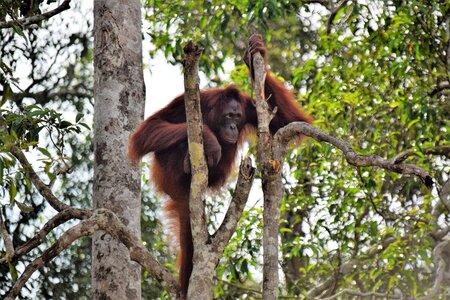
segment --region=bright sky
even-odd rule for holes
[[[162,54],[158,54],[154,59],[149,59],[148,55],[144,54],[144,64],[148,65],[144,71],[144,77],[146,88],[146,98],[145,115],[146,117],[152,114],[164,106],[177,96],[183,93],[184,89],[184,81],[182,71],[179,66],[174,66],[168,63]]]
[[[146,89],[146,95],[145,118],[162,108],[177,96],[184,92],[184,74],[183,76],[181,65],[174,66],[167,62],[167,60],[162,53],[157,54],[155,58],[150,58],[148,53],[149,41],[144,39],[143,44],[144,78]],[[234,62],[230,59],[226,59],[223,65],[224,71],[218,74],[223,80],[228,80],[230,72],[234,69]],[[203,73],[199,72],[200,84],[200,89],[204,88],[208,84],[208,80]]]

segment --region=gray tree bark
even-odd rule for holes
[[[274,160],[272,146],[273,143],[269,128],[270,121],[273,117],[273,112],[270,111],[265,96],[264,85],[266,74],[263,57],[259,53],[254,55],[253,60],[253,66],[255,74],[254,85],[256,100],[256,108],[258,120],[257,137],[258,137],[257,152],[257,157],[259,162],[262,175],[262,184],[264,196],[264,205],[263,218],[264,222],[263,235],[263,258],[264,262],[263,269],[263,300],[270,300],[278,298],[278,286],[279,282],[278,269],[278,227],[280,216],[280,210],[282,194],[282,182],[280,169],[282,162]]]
[[[187,299],[200,299],[205,300],[212,299],[213,277],[215,266],[213,259],[214,254],[211,248],[208,232],[203,197],[208,185],[208,168],[205,161],[203,144],[202,129],[203,129],[199,87],[198,66],[201,53],[203,50],[192,42],[188,42],[184,49],[185,54],[184,63],[184,76],[186,116],[188,124],[188,136],[190,159],[192,175],[190,197],[190,212],[191,224],[194,248],[193,261],[194,267],[190,279],[190,284]]]
[[[94,208],[108,208],[115,212],[124,224],[140,238],[140,181],[139,166],[131,165],[127,157],[127,142],[132,130],[143,120],[144,104],[144,86],[142,65],[141,18],[141,4],[139,0],[125,1],[95,0],[94,5],[94,96],[95,100],[94,111],[94,179],[93,202]],[[117,240],[104,232],[100,231],[93,236],[92,265],[92,279],[93,299],[141,299],[141,267],[136,263],[131,261],[128,249]]]

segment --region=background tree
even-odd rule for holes
[[[84,122],[91,123],[92,117],[92,74],[91,21],[90,12],[76,3],[68,15],[57,15],[38,26],[26,27],[33,23],[25,20],[40,20],[50,12],[61,11],[60,7],[68,8],[68,0],[55,9],[42,5],[33,9],[25,7],[27,4],[23,2],[19,14],[18,3],[4,3],[5,14],[17,21],[4,23],[13,26],[16,34],[11,30],[4,30],[0,33],[6,37],[2,41],[2,95],[3,113],[15,139],[2,134],[2,140],[7,141],[2,153],[2,181],[6,183],[2,195],[9,191],[9,197],[3,199],[2,210],[7,217],[4,221],[16,247],[22,247],[51,216],[47,203],[31,187],[31,182],[18,166],[17,161],[6,147],[10,142],[19,143],[31,156],[35,167],[43,170],[40,174],[44,180],[50,180],[50,185],[57,188],[58,196],[73,205],[88,207],[91,200],[92,180],[92,162],[86,158],[92,157],[91,136],[86,130],[80,134],[81,129],[90,129]],[[46,267],[39,269],[41,276],[27,284],[21,295],[33,294],[45,298],[74,298],[90,297],[90,240],[82,240]],[[19,273],[44,249],[48,248],[73,222],[49,232],[40,249],[31,251],[19,260],[15,259],[9,264],[10,274],[4,256],[2,261],[2,289],[0,293],[4,295],[11,287]],[[154,198],[144,197],[146,230],[144,236],[155,236],[154,227],[154,212],[149,213],[149,209],[155,202]],[[121,153],[126,153],[126,138],[124,138]],[[52,110],[52,107],[65,112],[64,116]],[[21,205],[22,215],[12,204]],[[65,119],[68,117],[76,120],[73,124]],[[133,120],[139,123],[139,118],[134,116]],[[43,40],[41,36],[48,36],[47,41]],[[71,28],[68,24],[76,24],[75,28]],[[23,206],[21,201],[32,207]],[[31,228],[24,232],[24,226]],[[141,85],[139,93],[144,93]],[[129,125],[130,130],[137,125]],[[140,54],[138,62],[142,64]],[[144,113],[141,107],[139,114]],[[135,216],[132,220],[140,220]],[[76,271],[72,265],[78,266]],[[43,218],[37,218],[43,213]]]
[[[143,77],[141,29],[141,1],[123,1],[116,3],[98,0],[94,2],[94,150],[94,180],[92,200],[94,209],[107,208],[114,212],[136,237],[140,239],[140,172],[138,165],[132,165],[127,158],[128,138],[143,118],[145,90]],[[112,236],[100,231],[93,236],[92,263],[92,278],[93,298],[98,299],[112,298],[119,299],[141,299],[141,270],[138,264],[132,261],[127,247]]]
[[[0,29],[1,61],[0,75],[2,102],[1,112],[12,126],[23,146],[31,156],[40,175],[52,181],[58,192],[69,203],[84,207],[89,207],[92,185],[92,162],[88,159],[92,154],[92,140],[86,128],[92,123],[92,16],[78,3],[71,2],[71,9],[37,24],[22,27],[17,23],[13,29]],[[31,185],[30,181],[20,172],[16,161],[3,148],[0,162],[2,176],[1,193],[2,213],[6,216],[5,221],[16,246],[24,244],[49,217],[47,204]],[[67,251],[56,261],[52,261],[46,266],[38,271],[40,275],[27,285],[25,294],[32,292],[42,298],[80,297],[90,295],[90,240],[81,240]],[[45,6],[41,1],[25,2],[27,1],[8,2],[2,1],[0,6],[3,17],[11,13],[11,19],[20,20],[51,11],[55,8],[55,3],[51,7]],[[12,283],[7,264],[0,264],[1,295],[5,295]],[[16,266],[19,271],[39,252],[35,250],[22,257]],[[64,231],[61,227],[49,233],[49,240],[43,243],[47,246]],[[16,200],[32,208],[21,211],[8,204]],[[73,269],[73,265],[78,265],[78,270]],[[55,109],[66,114],[57,113]]]

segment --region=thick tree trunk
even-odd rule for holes
[[[144,86],[142,66],[141,21],[141,2],[137,0],[122,1],[95,0],[94,5],[94,93],[95,100],[94,113],[94,180],[93,203],[94,208],[105,207],[115,212],[124,224],[132,230],[136,235],[140,237],[140,178],[138,165],[132,166],[127,158],[127,142],[130,134],[143,118],[144,104]],[[92,267],[92,277],[93,299],[140,299],[141,295],[140,277],[141,269],[139,265],[131,261],[128,250],[118,241],[103,232],[97,232],[93,238]]]

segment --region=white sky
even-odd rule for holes
[[[154,58],[150,58],[148,48],[150,44],[148,40],[143,40],[144,79],[146,87],[146,95],[145,118],[162,108],[177,96],[184,92],[184,77],[181,65],[174,66],[167,62],[167,60],[162,53],[158,53]],[[235,66],[233,60],[229,59],[225,59],[223,66],[224,72],[219,72],[218,76],[224,80],[229,80],[230,76],[229,75]],[[199,72],[200,84],[200,89],[205,88],[209,82],[204,73]]]
[[[153,59],[149,59],[147,52],[144,49],[144,62],[147,66],[144,70],[144,77],[146,88],[146,98],[145,115],[146,117],[152,114],[164,106],[177,96],[183,93],[184,89],[184,79],[180,66],[174,66],[168,63],[163,55],[159,54]]]

